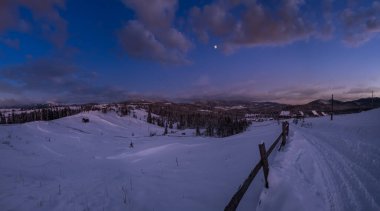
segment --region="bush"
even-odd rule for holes
[[[82,120],[83,123],[88,123],[89,122],[89,118],[85,117],[83,117]]]

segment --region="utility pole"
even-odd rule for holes
[[[333,99],[334,101],[333,95],[332,93],[331,104],[331,122],[333,119],[334,106]]]
[[[374,108],[374,94],[373,93],[374,93],[372,89],[372,109]]]

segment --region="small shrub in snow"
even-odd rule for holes
[[[3,141],[2,144],[9,145],[10,145],[10,141]]]
[[[123,185],[121,189],[122,191],[123,200],[124,204],[127,204],[127,191],[128,193],[127,186],[125,185]]]

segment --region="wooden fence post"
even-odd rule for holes
[[[264,175],[265,181],[265,187],[268,188],[269,188],[268,179],[269,169],[267,157],[265,146],[265,143],[261,143],[263,144],[259,144],[259,148],[261,159],[261,163],[262,161]]]
[[[282,122],[282,132],[281,134],[282,140],[281,144],[279,148],[279,151],[285,146],[286,142],[287,131],[287,127],[286,122]]]
[[[289,122],[286,121],[286,135],[288,138],[289,134]]]

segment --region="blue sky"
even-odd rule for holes
[[[371,90],[380,95],[380,36],[380,1],[348,1],[274,0],[264,1],[242,0],[200,0],[196,1],[174,0],[96,0],[90,1],[58,0],[46,1],[4,0],[0,5],[0,105],[53,102],[72,103],[121,101],[137,97],[184,100],[195,99],[246,99],[258,101],[272,101],[290,103],[301,103],[320,98],[326,98],[332,94],[343,100],[370,96]]]

